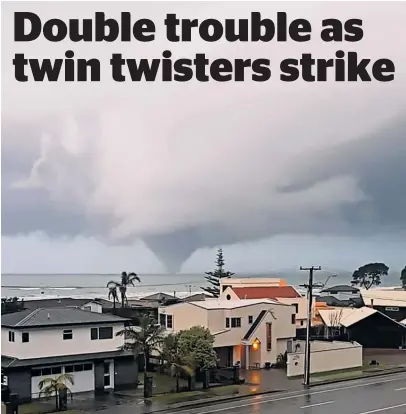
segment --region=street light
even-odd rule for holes
[[[332,278],[333,278],[337,276],[337,274],[332,274],[331,276],[330,274],[322,285],[322,288],[324,288],[327,284],[331,277]]]

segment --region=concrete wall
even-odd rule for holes
[[[8,329],[2,328],[2,354],[20,359],[41,358],[63,355],[73,355],[87,353],[115,351],[124,344],[124,336],[116,336],[116,333],[124,328],[124,324],[116,324],[112,325],[104,324],[103,325],[71,326],[52,328],[29,329],[15,331],[15,342],[8,342]],[[103,339],[91,340],[91,328],[113,326],[113,339]],[[70,340],[63,340],[63,330],[71,329],[74,337]],[[25,343],[22,342],[22,332],[29,332],[29,342]]]
[[[332,342],[312,341],[311,348],[311,373],[317,373],[362,367],[363,363],[362,352],[362,346],[357,343],[336,341]],[[302,340],[295,343],[300,343],[300,352],[288,353],[287,377],[303,376],[304,371],[305,347]]]

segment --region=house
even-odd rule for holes
[[[357,342],[365,348],[389,348],[396,349],[406,347],[406,326],[392,319],[378,310],[365,306],[361,308],[352,308],[330,309],[319,310],[319,314],[324,324],[324,337],[332,339],[337,339]]]
[[[264,299],[244,299],[234,300],[208,299],[204,301],[184,302],[159,308],[159,320],[161,325],[165,327],[168,333],[175,333],[189,328],[198,325],[208,328],[215,338],[215,346],[219,359],[219,366],[231,366],[239,362],[243,368],[264,367],[265,363],[275,363],[278,355],[284,353],[287,349],[287,341],[295,336],[296,328],[295,312],[294,307],[282,304],[274,300]]]
[[[240,286],[228,287],[221,293],[220,298],[227,300],[256,299],[272,299],[284,304],[293,306],[295,308],[296,318],[296,328],[305,328],[307,323],[307,312],[308,302],[307,298],[301,296],[301,294],[292,286],[283,285],[285,286],[252,286],[242,287]]]
[[[45,377],[62,373],[69,373],[73,375],[74,385],[70,386],[72,393],[118,389],[133,386],[137,383],[138,367],[133,354],[119,349],[124,343],[124,336],[116,336],[117,332],[125,328],[128,320],[117,316],[74,308],[38,308],[34,310],[27,310],[2,316],[1,324],[2,344],[2,374],[7,377],[8,385],[12,393],[17,393],[22,401],[28,401],[39,396],[38,384]]]
[[[399,322],[406,318],[406,290],[402,289],[400,290],[384,288],[377,288],[375,289],[361,289],[360,292],[364,305],[371,307],[383,313],[393,319]]]
[[[352,299],[356,299],[360,297],[360,291],[358,288],[348,285],[337,285],[321,290],[319,295],[322,296],[333,297],[339,301],[348,301]]]

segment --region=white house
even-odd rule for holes
[[[293,306],[295,310],[296,318],[296,328],[305,328],[307,324],[307,314],[308,300],[306,297],[302,297],[300,293],[292,286],[282,285],[275,285],[269,286],[265,285],[261,286],[252,286],[241,283],[234,286],[227,286],[220,295],[220,299],[229,300],[254,299],[270,299],[275,300],[283,304]]]
[[[258,299],[224,300],[209,299],[204,301],[184,302],[159,308],[159,318],[161,325],[166,327],[167,332],[175,333],[197,325],[208,328],[215,338],[215,348],[219,357],[219,365],[224,366],[230,366],[240,361],[242,368],[262,367],[267,363],[275,363],[278,355],[284,353],[287,349],[287,341],[295,336],[296,330],[295,309],[291,306],[282,304],[274,300]]]
[[[2,373],[6,375],[11,392],[17,393],[23,401],[38,397],[39,393],[38,383],[45,377],[66,373],[72,374],[75,385],[69,387],[73,393],[91,391],[103,391],[107,389],[117,389],[136,384],[138,375],[137,365],[132,354],[120,349],[124,343],[124,336],[116,336],[117,332],[123,330],[128,320],[117,316],[84,310],[77,308],[40,308],[2,315]]]

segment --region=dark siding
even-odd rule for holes
[[[29,368],[25,370],[15,370],[7,371],[6,374],[8,377],[8,385],[11,393],[18,394],[19,400],[23,402],[27,402],[31,401],[31,372]]]
[[[100,360],[102,361],[96,361],[94,365],[95,389],[95,394],[103,394],[104,392],[104,360]]]
[[[358,342],[365,348],[388,348],[397,349],[406,343],[406,328],[379,313],[375,313],[361,321],[348,328],[349,335],[349,339]]]
[[[130,388],[136,388],[138,381],[138,363],[134,358],[130,357],[131,358],[122,358],[114,360],[115,372],[115,377],[114,382],[115,390],[120,390]]]
[[[404,320],[405,318],[406,320],[406,307],[397,307],[400,309],[397,311],[387,310],[388,307],[380,306],[374,306],[374,310],[375,309],[381,312],[391,318],[399,322]]]

